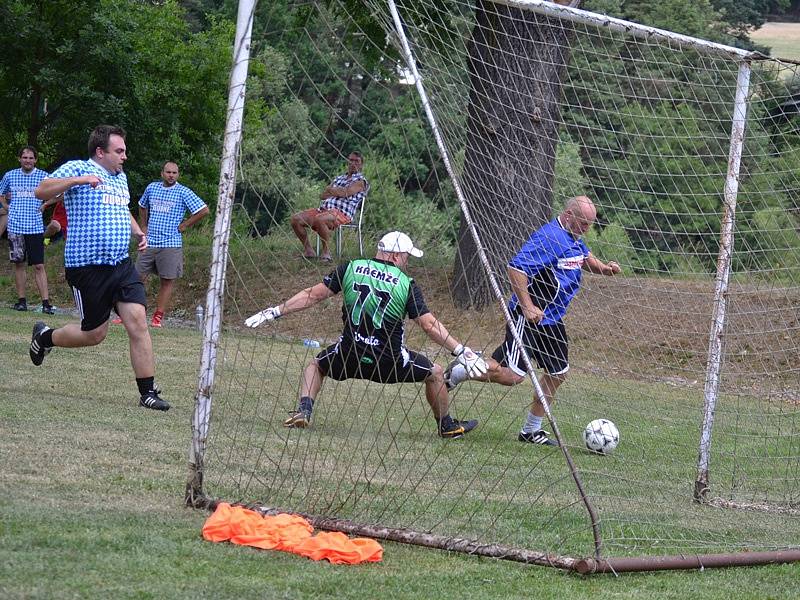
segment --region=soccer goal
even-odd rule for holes
[[[266,3],[240,11],[195,412],[186,502],[206,508],[221,500],[308,516],[317,527],[585,572],[704,567],[800,560],[800,71],[796,63],[599,14],[610,3],[586,2],[583,10],[541,0],[362,0],[296,4],[290,11]],[[421,385],[326,380],[308,429],[283,428],[286,413],[296,408],[301,371],[341,330],[341,296],[251,331],[242,325],[246,317],[314,284],[347,260],[373,256],[376,241],[389,230],[405,231],[426,254],[408,265],[431,310],[460,339],[488,357],[502,341],[509,322],[507,263],[533,231],[556,216],[577,194],[592,197],[599,217],[584,239],[594,255],[623,267],[615,278],[584,273],[580,292],[566,315],[570,371],[546,417],[560,448],[522,444],[516,437],[539,387],[530,356],[528,381],[514,387],[467,381],[450,394],[451,414],[480,422],[463,440],[440,440]],[[291,215],[319,206],[323,189],[348,168],[346,159],[354,150],[363,154],[363,174],[371,185],[354,227],[341,229],[341,246],[329,239],[332,261],[306,257]],[[619,445],[611,455],[587,451],[581,433],[595,419],[608,419],[619,428]],[[408,321],[405,344],[444,367],[452,358]],[[304,229],[312,248],[318,233]]]

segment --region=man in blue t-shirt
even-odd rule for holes
[[[596,210],[592,201],[586,196],[579,196],[569,200],[560,215],[534,232],[508,264],[508,274],[513,294],[509,302],[509,310],[514,321],[514,331],[507,325],[505,340],[487,361],[488,373],[484,376],[471,378],[511,386],[522,382],[528,374],[522,350],[544,371],[539,382],[548,404],[552,406],[557,388],[565,381],[569,368],[567,335],[563,320],[568,307],[580,288],[582,269],[598,274],[612,276],[622,272],[617,262],[604,263],[592,255],[581,238],[590,228],[596,217]],[[558,445],[542,427],[544,408],[537,396],[532,404],[526,421],[518,437],[519,441],[552,446]],[[455,362],[450,364],[446,373],[446,380],[450,389],[469,378],[463,368]],[[514,332],[522,339],[525,347],[520,347],[513,336]]]
[[[147,248],[147,238],[129,211],[130,196],[123,164],[126,159],[125,131],[119,127],[100,125],[92,131],[88,144],[90,159],[69,161],[57,169],[35,189],[36,197],[45,202],[63,193],[70,229],[65,248],[65,276],[72,289],[81,318],[80,325],[72,323],[56,329],[49,328],[41,321],[34,324],[29,353],[32,362],[38,367],[53,347],[84,347],[97,345],[104,340],[108,332],[110,311],[114,309],[121,318],[130,339],[130,355],[142,407],[165,411],[171,406],[160,397],[154,382],[155,368],[152,343],[146,321],[146,301],[144,287],[128,256],[131,232],[137,237],[139,252]]]
[[[7,224],[10,261],[14,264],[15,282],[18,298],[13,308],[19,311],[28,310],[26,297],[27,277],[26,263],[34,268],[34,278],[42,300],[42,313],[53,314],[54,310],[49,300],[48,283],[44,263],[44,227],[41,212],[42,202],[34,196],[34,191],[48,173],[35,167],[38,156],[36,150],[30,146],[24,146],[19,153],[20,168],[7,172],[0,181],[0,206],[8,206],[8,220]]]
[[[179,167],[175,162],[169,161],[164,164],[161,174],[162,181],[150,183],[139,201],[141,227],[147,236],[148,247],[140,253],[135,267],[144,282],[149,274],[157,274],[160,279],[156,310],[151,321],[151,327],[162,327],[163,318],[174,290],[175,280],[182,276],[183,266],[182,233],[210,213],[207,205],[189,188],[177,182],[179,175]],[[187,211],[191,216],[185,218]]]

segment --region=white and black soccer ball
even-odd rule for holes
[[[584,428],[583,437],[587,449],[594,453],[603,454],[610,454],[617,446],[619,442],[619,432],[615,424],[610,420],[601,418],[592,421]]]

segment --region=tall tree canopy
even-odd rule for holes
[[[233,28],[230,20],[212,20],[203,31],[191,33],[182,8],[172,0],[161,4],[91,0],[76,3],[68,0],[10,0],[0,5],[0,17],[7,31],[0,60],[0,101],[4,107],[0,119],[0,162],[12,166],[19,146],[27,143],[41,149],[40,164],[47,167],[74,158],[85,157],[88,134],[97,123],[119,124],[128,131],[129,160],[127,169],[133,195],[140,194],[145,183],[157,175],[165,159],[179,160],[188,178],[206,195],[213,190],[218,170],[219,141],[224,119]]]

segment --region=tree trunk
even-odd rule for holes
[[[560,118],[561,84],[570,55],[570,43],[573,33],[569,23],[530,12],[494,4],[488,0],[477,0],[476,19],[469,48],[470,93],[467,120],[467,139],[462,183],[470,212],[493,269],[501,282],[506,282],[505,265],[532,232],[551,218],[553,179]],[[462,214],[452,288],[454,303],[461,308],[481,308],[494,300],[485,270],[477,254],[475,243]]]

